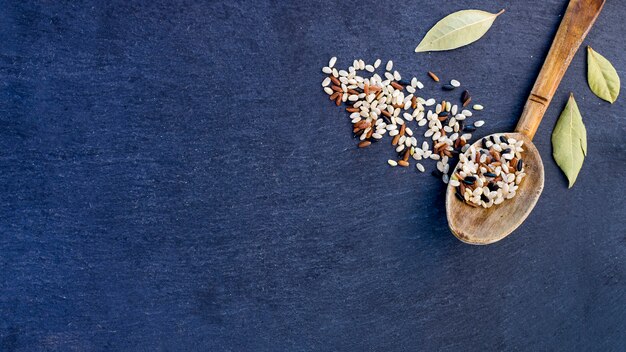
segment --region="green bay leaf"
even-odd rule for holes
[[[450,50],[467,45],[481,38],[488,30],[498,16],[504,12],[504,9],[495,14],[479,10],[463,10],[453,13],[445,17],[433,26],[419,44],[414,52],[437,51]]]
[[[586,129],[583,123],[581,115],[573,95],[571,94],[569,100],[559,118],[553,131],[552,136],[553,156],[558,165],[567,177],[569,181],[569,188],[571,188],[575,182],[582,165],[587,152],[587,146]]]
[[[591,89],[598,97],[611,103],[615,102],[620,92],[620,79],[613,65],[603,56],[598,53],[588,46],[587,48],[588,54],[587,60],[588,64],[588,83]]]

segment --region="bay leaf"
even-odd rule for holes
[[[567,177],[569,181],[569,188],[571,188],[575,182],[582,165],[587,152],[586,128],[583,123],[581,115],[573,95],[574,94],[570,94],[569,100],[559,118],[553,131],[552,136],[553,156],[558,165]]]
[[[453,13],[445,17],[433,26],[428,32],[416,48],[414,52],[437,51],[450,50],[467,45],[481,38],[489,29],[497,17],[505,11],[503,10],[495,14],[479,10],[463,10]]]
[[[596,96],[611,103],[615,102],[620,92],[620,79],[613,65],[603,56],[588,46],[587,48],[588,54],[587,60],[588,66],[588,84]]]

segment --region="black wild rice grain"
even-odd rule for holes
[[[469,185],[473,185],[476,180],[476,177],[474,176],[466,176],[463,181],[465,183]]]
[[[463,131],[466,132],[472,132],[476,131],[476,127],[472,124],[470,125],[468,125],[463,128]]]
[[[470,98],[470,95],[468,90],[466,90],[462,93],[461,100],[464,102]]]

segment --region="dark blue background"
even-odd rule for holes
[[[354,58],[394,60],[403,75],[423,77],[427,69],[461,81],[486,108],[482,115],[488,124],[477,135],[513,129],[565,9],[565,0],[499,1],[156,1],[2,1],[0,14],[0,351],[216,351],[623,350],[626,340],[625,232],[626,120],[624,95],[613,106],[595,97],[586,86],[586,52],[576,55],[536,136],[546,171],[545,191],[532,214],[513,235],[495,245],[478,247],[462,244],[449,233],[445,218],[442,183],[412,169],[388,168],[384,162],[395,153],[386,143],[357,151],[345,113],[331,104],[321,90],[321,68],[333,54],[345,68]],[[483,40],[450,52],[416,54],[412,51],[426,31],[441,17],[462,9],[506,10]],[[589,153],[575,186],[571,190],[551,157],[550,133],[570,91],[575,95],[588,130]],[[609,1],[585,42],[610,59],[625,79],[626,1]]]

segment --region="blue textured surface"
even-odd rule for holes
[[[487,109],[481,115],[488,122],[478,135],[513,129],[566,6],[564,0],[500,1],[251,1],[63,2],[3,1],[0,10],[0,351],[242,351],[581,350],[623,351],[626,344],[626,236],[626,203],[622,186],[626,175],[625,96],[611,106],[592,95],[585,82],[585,52],[577,54],[534,140],[545,162],[546,182],[542,197],[525,224],[507,239],[485,248],[461,244],[446,229],[442,184],[428,175],[384,165],[394,153],[387,144],[357,151],[344,112],[330,104],[320,87],[322,67],[333,54],[345,66],[355,57],[393,59],[401,73],[419,76],[432,69],[444,79],[458,78]],[[438,18],[468,6],[493,12],[506,8],[489,33],[477,43],[451,52],[415,54],[412,49]],[[574,92],[588,128],[589,154],[575,186],[571,190],[551,157],[550,133],[570,91]],[[624,44],[626,1],[609,1],[585,42],[611,60],[625,79]]]

